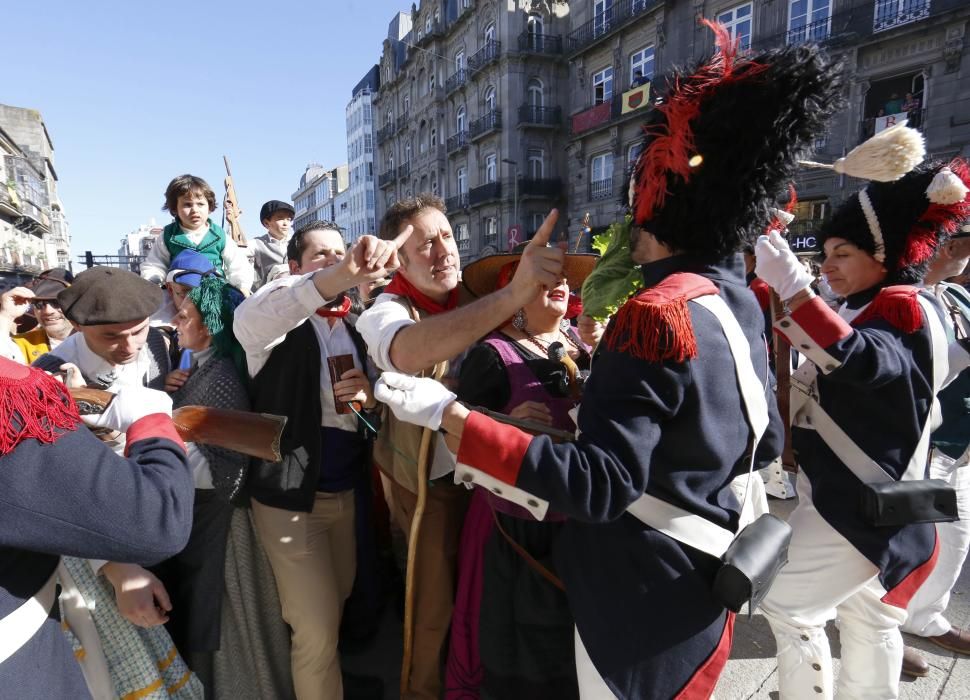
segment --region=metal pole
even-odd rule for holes
[[[519,176],[519,168],[517,164],[514,167],[514,172],[515,176],[514,187],[513,216],[513,224],[518,226],[519,222],[518,217],[518,208],[519,186],[518,182]]]

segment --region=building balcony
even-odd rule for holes
[[[469,70],[463,68],[456,70],[456,72],[446,79],[445,88],[446,94],[449,94],[462,87],[467,83],[469,76]]]
[[[448,197],[445,202],[448,213],[458,212],[469,208],[469,192],[462,192],[455,196]]]
[[[434,39],[441,38],[445,34],[444,25],[442,22],[434,22],[429,30],[425,32],[421,39],[420,38],[417,43],[420,47]]]
[[[547,107],[528,104],[524,104],[519,107],[518,114],[518,126],[559,126],[562,122],[562,111],[561,107]]]
[[[520,200],[530,198],[554,199],[561,196],[563,189],[563,184],[561,178],[520,178],[518,181],[518,196]]]
[[[828,17],[788,30],[786,37],[786,43],[789,45],[795,45],[810,42],[819,43],[828,39],[831,31],[831,17]]]
[[[907,112],[879,117],[871,117],[862,120],[859,125],[859,142],[864,141],[878,133],[886,129],[899,123],[905,118],[908,126],[922,131],[927,115],[926,108]]]
[[[482,117],[470,123],[469,128],[469,137],[472,142],[489,134],[500,130],[502,126],[502,114],[501,109],[493,109]]]
[[[568,34],[566,47],[567,53],[571,56],[588,49],[628,24],[639,16],[654,8],[662,5],[665,0],[615,0],[612,5],[572,32]]]
[[[403,179],[409,176],[411,169],[411,165],[409,161],[397,167],[397,179]]]
[[[448,155],[467,148],[469,144],[469,135],[468,131],[462,131],[447,138],[446,148]]]
[[[502,191],[501,182],[495,181],[471,189],[468,194],[469,206],[474,207],[500,200]]]
[[[494,248],[498,246],[498,237],[497,233],[486,233],[488,232],[482,234],[482,247],[483,249],[490,246]]]
[[[873,32],[879,32],[927,18],[930,13],[930,0],[876,0],[873,22]]]
[[[608,123],[613,117],[614,112],[612,102],[612,100],[607,100],[572,116],[571,127],[572,134],[577,135]]]
[[[378,180],[378,187],[382,189],[391,185],[395,182],[395,170],[392,168],[379,175]]]
[[[526,31],[519,35],[518,40],[518,48],[521,53],[537,55],[543,55],[560,56],[563,51],[563,46],[562,37],[559,35],[537,34]]]
[[[590,181],[589,188],[589,198],[591,201],[608,199],[613,197],[613,177],[603,179]]]
[[[401,116],[397,117],[395,125],[395,133],[398,133],[402,131],[408,126],[409,122],[409,112],[404,112]]]
[[[384,143],[392,137],[394,133],[394,124],[388,124],[383,127],[377,130],[376,135],[376,140],[378,144]]]
[[[468,68],[472,76],[489,65],[498,61],[501,53],[501,41],[490,40],[477,52],[468,59]]]

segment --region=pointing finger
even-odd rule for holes
[[[546,245],[551,239],[553,231],[558,219],[558,209],[552,209],[536,232],[529,244],[530,247],[534,246],[541,247]]]
[[[400,249],[403,244],[405,243],[412,234],[414,229],[412,225],[408,225],[404,230],[395,237],[392,241],[396,249]]]

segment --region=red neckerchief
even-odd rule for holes
[[[404,297],[408,299],[421,310],[432,315],[449,311],[457,307],[458,301],[458,288],[453,289],[449,294],[447,301],[443,304],[437,302],[425,295],[412,285],[402,273],[398,271],[383,292]]]
[[[337,306],[327,306],[317,309],[315,313],[319,316],[326,318],[343,318],[347,316],[351,307],[351,298],[345,294],[341,303]]]

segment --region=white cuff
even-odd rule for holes
[[[839,368],[842,363],[828,353],[790,316],[785,316],[775,323],[773,327],[789,340],[791,347],[809,359],[823,374],[827,374]]]
[[[543,520],[549,508],[549,502],[539,498],[528,492],[510,485],[493,477],[482,471],[463,463],[458,463],[455,472],[455,483],[468,486],[477,485],[506,500],[527,509],[537,520]]]

